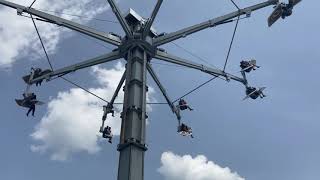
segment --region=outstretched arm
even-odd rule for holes
[[[108,33],[100,32],[96,30],[91,28],[65,19],[52,15],[30,8],[17,4],[3,0],[0,0],[0,4],[17,10],[18,13],[27,13],[41,18],[50,23],[51,23],[71,29],[84,34],[95,38],[111,44],[116,46],[120,46],[121,40],[119,37],[112,35]]]
[[[227,80],[231,79],[242,83],[247,85],[247,81],[244,79],[225,72],[221,70],[205,66],[206,65],[199,64],[183,59],[158,50],[156,53],[155,58],[168,62],[179,65],[202,71],[211,75],[216,76],[222,76],[226,78]]]
[[[156,46],[160,46],[180,38],[185,37],[189,35],[200,31],[208,28],[216,26],[234,18],[245,14],[250,15],[252,11],[254,11],[268,6],[277,4],[279,0],[268,0],[268,1],[239,10],[233,12],[210,20],[193,26],[188,27],[178,31],[167,34],[158,38],[154,39],[153,44]]]

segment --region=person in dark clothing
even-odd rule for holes
[[[34,69],[34,77],[32,78],[37,78],[41,76],[42,70],[41,68],[38,68]],[[42,86],[41,85],[43,81],[44,80],[40,80],[35,83],[37,87],[38,86]]]
[[[262,98],[265,97],[265,96],[261,90],[254,87],[247,87],[246,89],[246,93],[249,97],[253,99],[257,99],[258,97]]]
[[[180,110],[184,110],[189,109],[191,112],[193,110],[187,103],[184,99],[180,99],[179,101],[179,105],[178,105]]]
[[[103,138],[109,139],[108,142],[111,143],[112,143],[112,138],[113,136],[111,131],[111,127],[108,126],[104,128],[102,136],[103,136]]]
[[[28,111],[26,115],[29,116],[29,114],[32,110],[32,116],[34,116],[35,110],[35,105],[33,104],[31,104]]]
[[[191,127],[189,127],[183,123],[182,123],[179,128],[178,132],[182,135],[185,136],[190,135],[192,139],[193,138],[194,138],[192,134],[192,130]]]
[[[32,112],[32,116],[34,116],[35,111],[35,107],[36,95],[33,93],[32,93],[29,95],[23,94],[24,98],[25,98],[25,102],[29,107],[29,109],[26,115],[29,116],[29,113]]]
[[[253,70],[257,70],[255,69],[260,67],[256,65],[256,60],[252,60],[248,61],[242,61],[240,62],[240,66],[243,72],[244,71],[248,73],[252,71]]]
[[[281,3],[280,5],[282,9],[282,13],[281,18],[284,19],[287,17],[292,15],[293,5],[289,3],[290,4]]]

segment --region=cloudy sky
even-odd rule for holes
[[[250,84],[254,86],[266,86],[267,99],[242,101],[244,90],[242,85],[236,82],[227,83],[217,79],[186,98],[196,111],[183,113],[183,120],[193,127],[195,139],[184,138],[176,134],[176,119],[167,106],[159,105],[148,107],[149,117],[147,130],[149,150],[146,154],[145,163],[145,179],[166,180],[300,180],[313,180],[319,178],[320,144],[318,140],[320,133],[319,111],[320,105],[317,95],[320,89],[318,74],[320,52],[318,46],[320,23],[317,19],[317,7],[320,3],[304,1],[296,9],[293,16],[278,22],[271,28],[267,27],[266,18],[272,12],[272,7],[267,8],[253,13],[251,18],[240,21],[238,30],[227,68],[228,72],[238,74],[240,60],[254,58],[262,68],[248,75]],[[49,68],[30,19],[17,16],[16,11],[0,6],[0,45],[1,115],[0,139],[3,143],[0,150],[0,179],[10,180],[23,179],[29,180],[54,179],[92,179],[99,178],[116,179],[118,159],[117,145],[120,124],[119,107],[115,117],[107,121],[114,129],[115,138],[112,146],[99,137],[99,130],[103,102],[75,87],[61,80],[44,83],[40,88],[31,88],[46,105],[38,108],[34,118],[25,116],[26,110],[17,107],[13,99],[21,97],[25,87],[21,79],[33,67]],[[114,47],[70,30],[41,22],[37,22],[54,67],[59,68],[111,51]],[[154,26],[160,32],[171,32],[198,23],[234,10],[234,6],[227,0],[202,0],[198,1],[172,0],[163,3]],[[108,32],[124,34],[105,0],[38,0],[33,7]],[[231,37],[234,24],[228,24],[213,29],[209,29],[175,42],[193,53],[218,67],[222,69]],[[119,61],[97,66],[68,75],[67,77],[105,98],[109,100],[124,70],[124,60]],[[154,59],[154,68],[173,99],[177,98],[200,83],[208,80],[210,76],[197,71],[175,66],[164,65]],[[144,0],[132,1],[121,0],[117,2],[124,13],[131,7],[144,17],[148,17],[157,1]],[[199,63],[204,63],[184,50],[171,43],[162,47],[169,52]],[[164,101],[156,87],[149,77],[149,84],[153,89],[148,95],[149,101]],[[242,7],[263,1],[253,0],[249,2],[235,1]],[[33,0],[10,0],[28,6]],[[121,102],[124,94],[120,94],[116,102]]]

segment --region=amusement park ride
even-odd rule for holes
[[[43,104],[42,102],[37,100],[34,94],[29,92],[32,84],[41,85],[43,80],[49,81],[63,76],[81,69],[108,62],[114,61],[122,58],[126,60],[126,69],[122,77],[112,98],[103,109],[102,125],[99,131],[102,133],[104,138],[108,138],[110,143],[112,138],[111,127],[103,127],[108,114],[114,114],[114,103],[119,91],[124,83],[124,96],[123,109],[121,114],[122,122],[121,127],[120,142],[118,146],[118,151],[120,152],[118,174],[118,180],[144,180],[144,154],[147,149],[146,140],[146,95],[148,88],[146,81],[146,76],[148,72],[158,86],[171,110],[176,116],[178,120],[178,132],[184,136],[192,136],[192,129],[183,123],[181,123],[181,117],[180,112],[187,109],[192,110],[185,100],[181,99],[177,105],[171,100],[152,67],[151,62],[155,59],[198,70],[216,77],[222,78],[228,81],[232,80],[240,82],[245,86],[246,92],[246,96],[244,99],[250,98],[255,99],[259,97],[266,97],[263,93],[265,87],[259,88],[250,87],[246,78],[246,74],[259,68],[255,60],[243,61],[240,63],[241,71],[241,77],[236,76],[225,72],[225,66],[223,70],[210,67],[187,60],[168,53],[163,49],[160,46],[203,30],[209,28],[236,21],[238,22],[241,16],[250,17],[253,11],[270,6],[274,6],[274,10],[268,20],[268,25],[271,26],[280,18],[284,19],[292,14],[293,7],[302,0],[289,0],[289,3],[280,3],[279,0],[270,0],[251,6],[241,9],[231,0],[237,9],[233,12],[171,33],[162,33],[158,34],[152,27],[153,23],[163,1],[164,0],[158,0],[150,18],[143,18],[131,9],[125,15],[120,12],[120,10],[113,0],[107,0],[125,33],[124,37],[111,33],[100,32],[91,28],[44,12],[31,7],[35,1],[28,7],[23,6],[4,0],[0,0],[0,4],[17,10],[18,15],[29,14],[36,29],[45,53],[47,54],[36,25],[35,21],[43,21],[52,24],[65,27],[110,44],[115,46],[115,49],[111,52],[79,63],[55,70],[52,68],[48,55],[47,59],[50,65],[51,69],[42,70],[38,68],[32,69],[31,73],[23,77],[24,82],[27,84],[27,88],[23,95],[23,99],[16,99],[18,105],[34,111],[35,106]]]

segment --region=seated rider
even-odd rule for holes
[[[34,70],[34,74],[33,78],[37,78],[41,76],[42,70],[41,68],[35,68],[37,69],[32,69]],[[37,87],[38,85],[41,86],[41,85],[43,81],[44,80],[40,80],[35,83]]]
[[[178,105],[180,110],[184,110],[189,109],[191,112],[193,110],[187,103],[184,99],[180,99],[179,101],[179,105]]]
[[[241,69],[248,73],[252,71],[253,70],[257,70],[255,69],[260,67],[256,65],[256,60],[251,60],[249,61],[241,61],[240,64]]]
[[[293,5],[289,4],[281,3],[280,5],[282,9],[282,16],[281,14],[282,19],[284,19],[289,16],[292,15],[292,9]]]
[[[111,127],[107,126],[108,127],[105,127],[102,133],[102,137],[110,140],[107,141],[110,143],[112,143],[112,138],[113,136],[111,131]]]
[[[32,116],[34,116],[35,111],[36,95],[34,93],[28,94],[24,93],[23,95],[24,99],[25,102],[24,102],[29,108],[29,109],[26,115],[28,116],[31,111],[32,111]]]
[[[177,131],[183,135],[184,136],[189,135],[192,137],[190,138],[194,138],[192,134],[192,130],[191,127],[189,127],[183,123],[179,126],[179,131]]]
[[[259,98],[258,97],[262,98],[265,97],[265,96],[262,91],[254,87],[247,87],[246,90],[246,96],[247,94],[250,98],[255,99]]]

